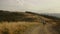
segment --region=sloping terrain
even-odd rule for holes
[[[11,22],[18,21],[26,21],[31,22],[35,21],[38,19],[36,15],[35,17],[35,15],[23,12],[14,12],[4,11],[0,10],[0,21],[13,21]],[[35,20],[35,19],[36,19],[36,20]]]
[[[12,12],[0,10],[0,34],[60,34],[60,18],[58,18],[46,15],[33,13],[31,12]]]

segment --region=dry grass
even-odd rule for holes
[[[38,23],[34,23],[22,22],[9,22],[11,23],[6,22],[2,22],[1,24],[0,22],[0,34],[24,34],[24,33],[27,29],[38,25]]]

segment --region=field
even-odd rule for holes
[[[26,31],[31,28],[35,27],[39,25],[39,23],[34,23],[22,22],[8,22],[10,23],[6,22],[2,22],[1,24],[0,22],[0,34],[25,34]]]
[[[32,12],[12,12],[0,10],[0,34],[60,34],[60,18],[54,17],[56,16],[51,16],[47,15],[34,13]]]

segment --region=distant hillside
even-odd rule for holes
[[[39,14],[31,12],[25,11],[27,12],[12,12],[0,10],[0,22],[5,21],[10,21],[8,22],[13,21],[22,21],[31,22],[35,22],[40,20],[38,19],[42,17],[38,17],[40,16],[50,19],[56,20],[60,20],[60,18],[54,17],[56,16],[52,16],[41,14]]]
[[[0,33],[3,33],[3,34],[7,33],[8,34],[10,32],[11,33],[12,32],[12,34],[14,33],[19,34],[19,32],[21,32],[21,31],[24,32],[24,34],[25,34],[26,31],[25,30],[27,29],[29,33],[30,32],[30,30],[28,30],[27,28],[28,28],[32,30],[32,29],[30,28],[31,26],[32,28],[34,27],[34,30],[33,31],[35,31],[37,28],[35,29],[35,27],[39,26],[39,29],[38,30],[40,29],[43,30],[43,33],[46,31],[46,33],[48,32],[49,33],[55,34],[57,33],[60,34],[60,18],[58,18],[54,16],[46,15],[45,14],[37,14],[37,13],[29,12],[29,11],[26,11],[26,12],[12,12],[12,11],[10,12],[10,11],[3,11],[3,10],[0,10],[0,29],[1,30]],[[3,21],[9,21],[7,23]],[[18,21],[20,21],[18,22]],[[21,22],[21,21],[23,21]],[[1,23],[3,23],[1,24]],[[32,26],[34,26],[32,27]],[[35,34],[35,32],[34,33]],[[38,25],[39,24],[39,25]],[[25,32],[24,31],[25,31]],[[31,31],[32,32],[32,31]],[[37,32],[37,31],[36,31]],[[39,33],[40,33],[40,32]]]
[[[50,15],[40,14],[40,16],[42,16],[46,18],[56,20],[60,20],[60,18],[59,18],[55,16]]]
[[[34,15],[22,12],[12,12],[0,10],[0,21],[23,21],[32,22],[36,21],[37,18],[35,17],[34,19]]]

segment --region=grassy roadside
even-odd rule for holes
[[[39,25],[39,23],[30,23],[26,22],[28,23],[24,22],[19,22],[15,23],[17,22],[13,22],[9,23],[5,22],[4,23],[0,23],[0,34],[22,34],[29,28],[31,28]]]

